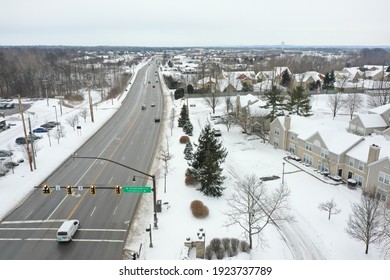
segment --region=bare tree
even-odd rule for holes
[[[213,91],[210,93],[205,95],[204,99],[207,105],[212,109],[213,113],[214,115],[216,107],[220,104],[220,98],[217,97],[215,92]]]
[[[265,227],[269,224],[275,224],[279,221],[292,221],[295,219],[286,213],[286,210],[289,210],[289,202],[290,192],[285,184],[282,185],[271,194],[268,193],[265,184],[253,174],[252,174],[237,182],[234,187],[235,193],[227,200],[228,202],[229,210],[224,214],[228,217],[225,226],[237,225],[244,230],[245,235],[249,240],[249,246],[252,250],[253,244],[253,236],[258,235],[260,240],[262,240],[260,235]]]
[[[368,93],[367,104],[369,107],[373,108],[377,107],[390,103],[390,89],[378,89],[380,90],[374,90],[369,92],[371,93]]]
[[[318,207],[321,211],[325,211],[328,212],[328,220],[330,220],[331,216],[332,215],[336,215],[340,213],[341,211],[341,210],[337,208],[337,204],[335,203],[333,197],[331,200],[324,203],[320,203]]]
[[[84,119],[85,123],[88,116],[88,109],[84,107],[85,108],[81,108],[80,110],[80,114],[79,112],[80,116]]]
[[[173,158],[173,154],[171,154],[169,149],[170,147],[168,136],[166,136],[166,141],[164,147],[162,144],[160,147],[159,153],[157,157],[157,158],[163,162],[163,166],[164,182],[164,193],[166,193],[166,190],[167,176],[170,172],[172,170],[170,166],[170,162],[169,161]]]
[[[367,192],[364,192],[361,196],[360,202],[352,204],[352,214],[350,214],[349,219],[347,225],[346,231],[352,238],[356,239],[365,243],[365,254],[368,254],[369,249],[369,245],[373,243],[378,243],[383,237],[383,219],[381,211],[381,203],[380,199],[376,196],[376,192],[374,188],[373,188]]]
[[[364,107],[365,100],[363,96],[357,93],[356,94],[352,93],[351,93],[347,95],[345,101],[345,105],[348,110],[350,115],[350,119],[352,119],[354,114],[355,113],[361,109],[363,107]]]
[[[226,114],[229,115],[229,113],[232,113],[234,109],[233,106],[233,104],[231,100],[231,97],[228,96],[226,97],[225,98]]]
[[[69,117],[66,119],[67,124],[69,124],[73,129],[74,131],[75,129],[75,128],[78,123],[79,119],[78,120],[78,115],[74,115]]]
[[[333,115],[333,119],[334,119],[339,110],[343,107],[345,103],[342,94],[338,93],[337,94],[333,94],[328,96],[327,104],[331,110]]]

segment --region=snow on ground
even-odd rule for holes
[[[183,134],[182,129],[177,127],[177,119],[184,100],[173,101],[172,93],[164,87],[166,117],[162,121],[161,144],[167,136],[170,145],[170,149],[174,156],[170,163],[172,169],[167,179],[167,187],[164,191],[163,177],[159,176],[157,198],[163,201],[162,213],[158,213],[158,229],[152,229],[153,248],[149,248],[149,234],[144,230],[153,224],[152,194],[144,194],[139,205],[138,214],[132,225],[125,249],[137,251],[142,246],[141,259],[150,260],[181,260],[185,238],[196,239],[200,228],[206,233],[206,243],[213,238],[235,237],[241,239],[246,239],[239,227],[225,227],[226,217],[223,212],[227,209],[226,199],[232,195],[234,182],[252,173],[259,177],[276,175],[282,177],[282,163],[287,151],[275,150],[271,145],[262,143],[253,137],[241,133],[241,129],[233,127],[229,133],[224,125],[219,125],[222,132],[221,140],[229,153],[223,166],[227,178],[224,183],[226,190],[221,198],[206,197],[193,187],[189,187],[184,184],[184,174],[187,164],[183,157],[184,145],[179,143],[179,139]],[[285,180],[291,191],[291,213],[295,216],[296,224],[282,224],[279,229],[269,225],[263,234],[268,243],[259,245],[255,238],[255,246],[250,255],[240,254],[237,259],[263,259],[282,260],[305,259],[352,260],[364,259],[384,259],[380,251],[372,245],[368,255],[364,255],[364,244],[351,239],[345,232],[346,222],[351,211],[351,203],[359,201],[360,190],[350,190],[344,185],[335,185],[316,173],[310,168],[295,163],[285,162]],[[66,137],[58,141],[51,136],[51,145],[46,134],[39,142],[40,149],[37,160],[37,169],[31,172],[26,161],[14,169],[16,173],[0,178],[0,219],[2,219],[32,191],[32,186],[40,184],[47,176],[108,120],[120,105],[123,95],[112,104],[108,100],[94,107],[95,122],[80,120],[81,131],[75,131],[66,123],[66,119],[73,114],[80,113],[78,108],[88,105],[84,103],[76,108],[64,108],[61,116],[57,107],[59,121],[63,124],[66,130]],[[313,118],[342,128],[346,128],[349,117],[346,113],[338,115],[334,121],[326,103],[326,94],[313,97]],[[194,128],[194,135],[191,140],[196,143],[200,132],[208,120],[211,110],[201,98],[188,100],[195,107],[190,107],[190,118]],[[53,106],[59,101],[50,100],[50,106],[46,106],[46,100],[33,102],[28,111],[34,128],[47,121],[56,119]],[[21,118],[17,115],[11,117],[16,126],[0,134],[0,149],[13,149],[15,153],[14,160],[22,156],[14,143],[15,138],[22,135]],[[193,218],[190,208],[191,200],[200,199],[209,209],[209,216],[203,219]],[[318,210],[318,204],[333,198],[342,212],[328,220],[327,213]],[[169,127],[169,115],[173,108],[176,116],[172,136]],[[281,179],[266,182],[266,186],[271,189],[280,185]],[[161,165],[156,158],[151,172],[158,175]],[[222,104],[217,109],[220,113],[225,110]],[[99,93],[93,93],[94,98],[99,98]],[[192,251],[189,258],[193,257]]]
[[[179,143],[179,137],[185,134],[177,126],[177,119],[184,101],[180,100],[173,101],[167,96],[167,112],[174,108],[176,116],[172,136],[166,121],[163,136],[168,137],[171,151],[175,157],[171,160],[172,171],[168,175],[166,193],[161,178],[158,183],[158,198],[168,204],[163,206],[162,213],[158,213],[159,227],[152,231],[153,248],[149,247],[149,234],[143,230],[153,223],[151,210],[149,211],[150,221],[145,221],[144,217],[149,205],[153,203],[151,197],[143,197],[139,218],[136,222],[137,230],[130,233],[126,248],[138,252],[141,245],[141,259],[152,260],[180,260],[186,238],[196,239],[200,228],[206,233],[206,243],[213,238],[233,237],[245,240],[242,230],[236,227],[225,227],[226,219],[224,212],[227,207],[226,199],[232,195],[234,182],[250,174],[260,177],[275,175],[281,177],[283,172],[282,162],[287,153],[248,135],[242,134],[240,128],[234,127],[228,132],[226,126],[218,125],[222,132],[221,140],[229,153],[223,166],[227,178],[224,183],[225,190],[221,198],[206,197],[193,187],[189,187],[184,184],[184,175],[187,165],[183,152],[185,145]],[[285,180],[291,191],[291,213],[295,216],[296,224],[282,224],[279,229],[269,225],[264,232],[267,244],[256,244],[250,256],[238,255],[237,259],[265,259],[282,260],[305,259],[351,260],[380,259],[384,258],[379,249],[372,246],[368,255],[364,255],[364,244],[351,239],[345,231],[347,220],[351,211],[351,204],[360,200],[361,189],[352,190],[343,184],[339,185],[317,173],[313,169],[294,162],[287,161],[285,167]],[[314,114],[312,118],[344,130],[348,125],[349,115],[342,111],[334,120],[328,107],[326,94],[314,97],[312,103]],[[195,106],[189,108],[190,118],[194,128],[194,136],[190,139],[196,143],[200,132],[208,120],[211,110],[201,98],[193,98],[188,101]],[[190,208],[190,202],[197,199],[202,201],[209,209],[209,216],[202,219],[193,218]],[[319,210],[318,204],[334,199],[342,213],[333,216],[328,220],[327,213]],[[266,181],[266,186],[271,189],[279,186],[282,180]],[[223,113],[225,107],[222,105],[217,108],[218,113]],[[158,173],[159,163],[155,163],[153,172]]]

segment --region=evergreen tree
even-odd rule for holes
[[[289,71],[285,70],[282,75],[281,86],[286,87],[286,88],[290,87],[291,81],[291,77],[288,72]]]
[[[287,92],[289,96],[289,100],[286,106],[286,108],[291,114],[295,114],[301,116],[309,116],[312,114],[310,113],[311,107],[310,102],[310,98],[309,94],[305,93],[304,89],[302,86],[298,86],[292,91]]]
[[[226,177],[221,174],[223,170],[220,165],[224,162],[227,155],[227,152],[220,142],[214,135],[211,127],[208,123],[202,131],[198,140],[199,144],[197,149],[193,155],[193,159],[190,164],[191,167],[196,178],[200,183],[201,186],[199,190],[203,192],[207,196],[220,197],[224,189],[222,186],[223,181]]]
[[[181,110],[180,116],[178,120],[178,127],[183,127],[184,125],[189,119],[188,113],[187,106],[184,104]]]
[[[189,119],[187,119],[183,126],[183,129],[184,133],[190,136],[194,135],[193,134],[193,126]]]
[[[277,87],[273,85],[271,90],[265,92],[264,94],[266,101],[266,103],[262,108],[272,109],[271,110],[268,116],[269,117],[271,122],[276,118],[276,116],[282,112],[284,107],[283,102],[284,99],[281,93],[281,90],[277,89]]]
[[[323,85],[323,89],[327,90],[330,89],[330,90],[334,89],[335,78],[334,71],[333,69],[330,74],[328,71],[325,75]]]
[[[187,160],[192,160],[193,156],[193,147],[191,143],[192,142],[188,142],[186,145],[185,149],[184,150],[184,154],[185,154],[184,158]]]

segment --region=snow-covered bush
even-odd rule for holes
[[[193,216],[197,218],[203,218],[208,216],[209,212],[209,211],[208,207],[204,205],[202,201],[196,200],[195,200],[191,202],[191,206],[190,206]]]

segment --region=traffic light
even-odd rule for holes
[[[121,186],[120,185],[116,185],[115,188],[115,193],[116,195],[120,195],[121,193]]]
[[[97,194],[96,193],[96,186],[94,185],[90,185],[90,193],[93,195]]]
[[[42,185],[42,193],[45,194],[50,194],[51,192],[50,187],[47,185]]]
[[[67,185],[66,188],[67,193],[68,195],[72,195],[72,186],[71,185]]]

